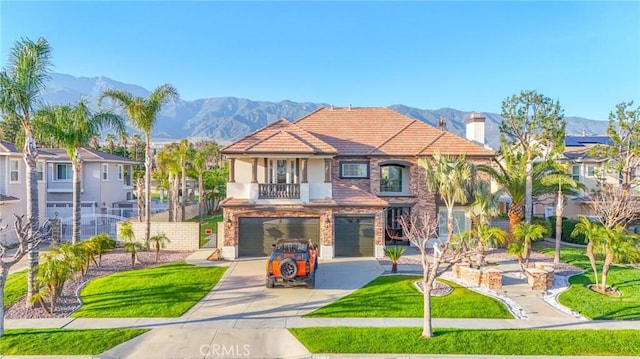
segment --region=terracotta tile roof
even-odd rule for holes
[[[296,125],[282,119],[271,124],[245,137],[222,149],[222,153],[228,154],[239,153],[293,153],[316,154],[336,154],[338,150]]]
[[[349,206],[382,207],[388,206],[388,202],[354,185],[349,184],[344,181],[334,178],[332,184],[332,192],[333,200],[340,206]]]
[[[437,129],[419,120],[410,118],[384,107],[372,107],[368,108],[322,108],[298,120],[294,124],[337,149],[340,155],[351,156],[383,155],[392,156],[404,156],[427,155],[432,154],[436,151],[448,154],[465,154],[469,156],[493,156],[494,152],[465,139],[445,131]]]

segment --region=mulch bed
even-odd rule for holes
[[[80,288],[92,279],[119,272],[126,271],[131,269],[131,257],[130,253],[123,252],[120,248],[113,251],[102,256],[101,267],[96,267],[92,262],[86,275],[82,277],[78,275],[72,280],[66,282],[61,295],[56,302],[56,310],[53,315],[48,314],[38,303],[32,308],[26,308],[26,296],[19,300],[5,311],[5,319],[12,319],[62,318],[67,317],[80,306],[81,302],[77,295]],[[194,252],[178,251],[160,251],[158,263],[155,263],[155,252],[138,252],[138,258],[141,263],[136,263],[135,269],[152,267],[158,265],[176,262],[183,261]]]

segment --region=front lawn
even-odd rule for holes
[[[595,282],[589,261],[584,249],[578,248],[561,248],[561,260],[587,270],[583,274],[572,276],[569,281],[571,285],[569,289],[560,295],[558,299],[561,304],[575,311],[588,318],[596,320],[629,320],[640,319],[640,269],[613,265],[608,273],[607,284],[619,289],[622,293],[622,297],[608,297],[589,290],[586,286]],[[536,249],[548,255],[553,255],[555,249],[548,247]],[[601,262],[599,260],[599,271]]]
[[[381,276],[349,295],[337,301],[306,315],[308,317],[349,317],[414,318],[423,316],[423,295],[415,287],[414,283],[422,277],[416,276],[395,275],[397,276]],[[498,300],[482,295],[451,282],[442,281],[455,289],[450,294],[440,297],[431,297],[432,317],[443,318],[484,318],[513,319],[506,306]]]
[[[26,295],[27,291],[27,280],[26,276],[27,270],[22,270],[8,275],[5,285],[4,294],[4,307],[5,309],[9,307],[21,298]]]
[[[636,330],[484,330],[434,329],[434,338],[426,339],[420,338],[422,328],[388,328],[322,327],[320,328],[290,328],[289,331],[312,353],[371,353],[438,354],[503,355],[570,355],[635,356],[640,355],[640,331]]]
[[[4,336],[0,337],[0,355],[96,355],[148,331],[147,329],[106,329],[84,330],[46,329],[21,329],[19,330],[7,330]]]
[[[133,270],[114,274],[95,279],[82,289],[80,294],[83,304],[79,310],[72,314],[73,317],[91,317],[95,318],[106,317],[177,317],[183,314],[195,304],[215,286],[225,271],[226,267],[199,267],[179,262],[150,268]]]

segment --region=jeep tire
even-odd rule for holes
[[[286,258],[281,262],[279,267],[280,275],[284,278],[288,280],[294,279],[296,277],[298,269],[295,261],[293,258],[289,257],[290,258]]]

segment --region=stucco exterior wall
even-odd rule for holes
[[[195,250],[199,249],[199,224],[195,222],[151,222],[151,236],[162,234],[166,235],[169,240],[166,244],[165,250]],[[146,224],[143,222],[131,222],[136,241],[140,243],[144,243]],[[117,223],[117,233],[120,233],[120,229],[122,222]],[[123,240],[118,236],[117,240],[121,242]]]

